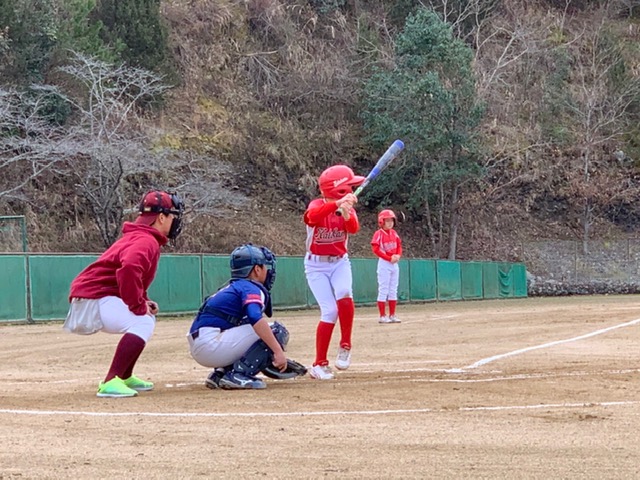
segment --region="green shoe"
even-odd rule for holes
[[[129,397],[137,396],[138,395],[137,391],[132,389],[127,386],[123,380],[116,376],[112,379],[105,383],[103,382],[100,383],[97,394],[98,397],[108,397],[112,398]]]
[[[138,391],[149,391],[153,389],[154,385],[152,382],[148,382],[141,379],[133,375],[132,376],[124,380],[124,384],[129,388]]]

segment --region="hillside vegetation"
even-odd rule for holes
[[[636,0],[589,1],[413,0],[132,0],[125,2],[0,0],[0,215],[26,215],[31,251],[100,251],[115,238],[142,193],[149,188],[174,188],[184,196],[189,208],[185,230],[173,251],[226,253],[242,241],[266,244],[280,254],[303,254],[305,230],[300,218],[308,201],[317,195],[316,177],[326,166],[344,162],[364,176],[394,138],[402,138],[407,146],[401,156],[362,197],[358,209],[364,230],[349,243],[354,254],[370,255],[369,241],[376,226],[376,213],[383,207],[393,208],[403,219],[398,226],[409,257],[521,260],[517,246],[533,238],[576,238],[587,251],[591,240],[635,234],[640,216],[636,201],[640,185],[640,2]]]

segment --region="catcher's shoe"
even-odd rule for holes
[[[123,380],[124,384],[131,389],[138,391],[138,392],[143,391],[149,391],[154,388],[154,384],[151,382],[145,381],[133,375],[127,379]]]
[[[225,372],[224,369],[214,369],[209,375],[205,381],[206,387],[212,389],[217,389],[221,388],[220,385],[220,381]]]
[[[325,366],[317,365],[312,367],[309,371],[310,376],[315,379],[320,380],[329,380],[334,378],[334,375],[329,366],[327,365]]]
[[[266,383],[260,379],[237,372],[229,371],[220,379],[219,384],[220,388],[225,389],[262,389],[266,388]]]
[[[337,358],[335,364],[336,368],[340,370],[345,370],[349,368],[351,361],[351,350],[340,347],[338,351]]]
[[[389,322],[387,323],[401,323],[401,320],[399,319],[394,315],[391,315],[387,318],[389,318]]]
[[[101,382],[98,389],[97,397],[106,397],[111,398],[130,397],[137,396],[138,392],[126,386],[123,380],[116,376],[112,379],[107,382]]]

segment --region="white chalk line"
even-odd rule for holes
[[[206,417],[222,418],[245,417],[284,417],[329,416],[354,416],[429,413],[442,413],[488,411],[530,410],[541,409],[587,408],[637,405],[639,401],[614,401],[610,402],[592,402],[522,405],[464,407],[440,409],[434,408],[406,409],[366,410],[310,411],[288,412],[244,412],[218,413],[202,412],[198,413],[192,412],[175,412],[171,413],[153,412],[93,412],[71,411],[42,410],[0,409],[0,414],[21,415],[54,416],[123,417],[159,417],[172,418]]]
[[[0,385],[15,386],[24,385],[61,384],[76,384],[93,382],[97,385],[100,380],[94,377],[81,377],[77,378],[60,380],[42,380],[38,379],[28,380],[4,380],[0,379]],[[353,366],[362,367],[369,367],[384,366],[389,367],[382,370],[384,372],[433,372],[440,373],[448,371],[444,368],[438,369],[423,368],[405,369],[390,368],[389,366],[389,362],[376,362],[371,363],[363,363],[353,364]],[[415,361],[393,361],[393,365],[411,365],[434,364],[444,364],[448,362],[442,360],[419,360]],[[199,369],[202,379],[199,383],[188,383],[166,384],[168,388],[176,385],[185,386],[198,384],[202,384],[204,380],[211,370],[209,369]],[[371,373],[380,372],[380,369],[373,369],[357,370],[352,367],[352,371],[359,373]],[[186,370],[182,372],[192,374],[194,370]],[[181,372],[172,372],[174,374]]]
[[[470,369],[474,369],[480,366],[508,357],[520,354],[539,349],[546,348],[562,344],[581,340],[605,333],[616,329],[634,325],[640,323],[640,319],[636,319],[631,321],[598,330],[590,333],[567,339],[550,342],[544,344],[528,347],[482,359],[472,364],[460,369],[449,369],[448,373],[462,373],[466,370]]]
[[[402,375],[404,374],[420,372],[429,373],[453,373],[451,369],[439,369],[418,368],[414,369],[390,369],[381,372],[393,374],[377,380],[387,380],[394,381],[407,380],[418,383],[478,383],[517,380],[585,376],[612,375],[618,375],[640,373],[640,369],[632,369],[593,371],[581,371],[554,373],[541,373],[519,374],[479,378],[416,378],[410,375]],[[72,380],[49,381],[32,381],[6,382],[0,381],[0,385],[26,386],[31,385],[73,383],[86,383],[94,380],[80,379],[70,379]],[[164,388],[183,388],[204,385],[204,379],[198,380],[164,384]],[[501,373],[496,371],[486,372],[470,372],[458,369],[455,373],[477,376],[482,375]],[[352,370],[352,373],[380,373],[380,370]],[[288,384],[299,380],[288,380]],[[338,380],[343,373],[338,372]]]
[[[583,372],[544,373],[536,374],[524,374],[508,375],[500,377],[494,377],[467,379],[456,379],[452,378],[444,379],[417,379],[409,377],[411,382],[421,383],[479,383],[518,380],[523,380],[566,377],[592,376],[607,375],[615,375],[639,373],[640,369],[626,369],[624,370],[611,370],[605,371]]]

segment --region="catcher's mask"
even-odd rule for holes
[[[268,268],[267,275],[263,285],[267,290],[271,290],[276,278],[276,258],[272,251],[263,246],[255,246],[249,243],[239,246],[232,252],[230,260],[231,274],[231,278],[247,278],[255,265],[262,265]]]
[[[395,213],[392,210],[386,209],[381,211],[378,215],[378,225],[382,228],[386,219],[392,219],[393,221],[393,225],[395,228],[397,220]]]
[[[182,232],[182,217],[184,210],[184,204],[182,200],[175,192],[152,191],[145,194],[142,199],[139,206],[139,210],[142,217],[156,215],[162,213],[166,215],[172,214],[173,216],[171,227],[167,237],[173,240]]]
[[[365,177],[355,175],[352,169],[345,165],[335,165],[328,168],[322,172],[318,180],[320,191],[325,198],[333,199],[337,199],[341,198],[347,194],[353,192],[353,188],[360,185],[364,182]]]

